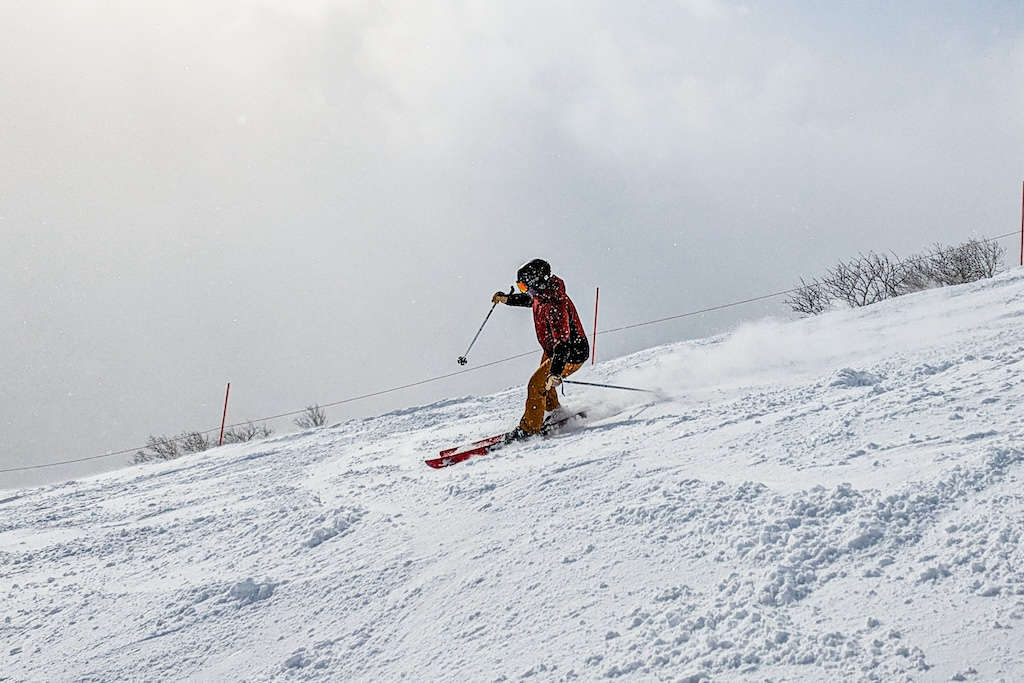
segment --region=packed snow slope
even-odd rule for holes
[[[1024,680],[1024,382],[1024,269],[990,280],[794,322],[757,321],[722,337],[658,348],[586,369],[578,378],[662,388],[660,398],[571,387],[566,404],[590,410],[589,419],[559,434],[435,472],[422,461],[444,448],[514,426],[523,400],[521,388],[486,397],[467,397],[54,486],[0,495],[0,680],[327,680],[396,681],[600,680]]]

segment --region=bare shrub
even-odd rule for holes
[[[889,258],[888,256],[873,253],[869,253],[867,257],[862,257],[868,267],[873,279],[878,283],[877,288],[881,295],[880,300],[896,297],[908,293],[909,270],[906,263],[900,261],[898,257]]]
[[[904,262],[905,273],[904,278],[903,293],[907,294],[932,288],[938,286],[932,274],[930,262],[927,256],[920,256],[908,260]]]
[[[827,310],[831,303],[831,298],[826,287],[820,281],[805,282],[801,277],[801,284],[785,302],[795,312],[807,315],[817,315]]]
[[[830,296],[845,302],[851,306],[861,306],[874,302],[870,289],[862,271],[856,267],[855,262],[849,263],[840,262],[828,272],[823,281]]]
[[[983,242],[975,240],[966,243],[975,255],[975,272],[981,279],[994,277],[1002,269],[1004,256],[1006,252],[1005,248],[995,242]]]
[[[265,423],[258,425],[251,422],[244,425],[238,425],[224,432],[224,443],[233,443],[246,442],[271,436],[273,432]]]
[[[936,286],[947,286],[963,284],[994,276],[1000,268],[1005,249],[994,242],[984,242],[973,239],[955,246],[944,246],[936,244],[923,259],[921,269]]]
[[[213,445],[209,438],[204,433],[187,431],[175,437],[159,436],[149,436],[147,447],[136,452],[134,459],[135,463],[175,459],[183,455],[205,451]]]
[[[178,446],[178,442],[172,437],[159,437],[151,435],[148,438],[148,444],[146,448],[136,452],[134,459],[134,463],[140,463],[161,460],[171,460],[181,456],[182,453]]]
[[[327,421],[326,412],[316,404],[306,407],[305,412],[293,421],[299,428],[308,429],[323,426]]]
[[[210,448],[214,445],[207,435],[199,432],[184,432],[178,437],[181,449],[184,453],[196,453],[204,451]]]
[[[861,307],[906,294],[934,287],[963,284],[994,276],[1000,270],[1005,249],[996,243],[973,239],[955,246],[934,245],[926,254],[902,261],[898,258],[871,252],[832,267],[823,278],[808,283],[801,279],[801,284],[785,303],[795,312],[812,315],[825,311],[833,300],[842,301],[852,307]]]
[[[887,255],[870,252],[847,262],[841,262],[832,268],[822,280],[823,285],[831,297],[844,302],[853,307],[865,306],[906,293],[905,288],[907,270],[898,259],[890,259]]]

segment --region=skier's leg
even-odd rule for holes
[[[546,409],[549,411],[553,411],[559,408],[560,404],[556,387],[547,392],[546,399]],[[583,364],[579,364],[567,363],[564,368],[562,375],[563,378],[567,377],[580,369]]]
[[[541,431],[545,411],[548,407],[545,386],[551,363],[550,359],[545,358],[538,369],[533,373],[528,384],[526,407],[519,426],[526,434],[535,434]]]

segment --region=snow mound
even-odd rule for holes
[[[846,387],[851,388],[855,387],[872,386],[880,384],[884,378],[879,375],[865,371],[860,371],[849,368],[843,368],[836,374],[836,378],[831,382],[831,386],[836,387]]]
[[[257,583],[251,578],[245,580],[235,584],[230,588],[229,593],[230,598],[242,605],[269,599],[273,594],[276,583],[268,581]]]
[[[320,515],[314,522],[316,526],[309,535],[304,545],[310,548],[314,548],[328,540],[350,532],[354,524],[358,522],[365,514],[364,510],[356,508],[344,508]]]

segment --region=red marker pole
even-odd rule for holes
[[[594,324],[592,342],[592,366],[596,361],[596,347],[597,327],[598,315],[599,293],[599,287],[597,287],[595,294],[595,303]],[[1023,226],[1021,230],[1024,230]]]
[[[1022,202],[1021,235],[1021,241],[1020,264],[1022,266],[1024,266],[1024,181],[1022,181]]]
[[[222,446],[225,426],[227,409],[228,405],[228,399],[230,391],[230,382],[228,382],[227,385],[225,397],[224,408],[222,418],[222,423],[218,442],[218,446]]]

